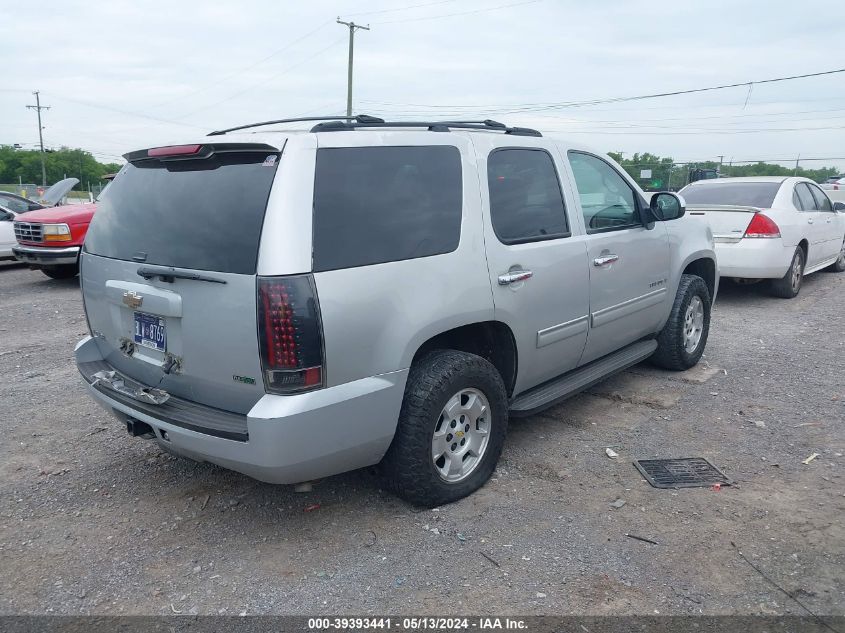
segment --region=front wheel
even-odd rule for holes
[[[708,288],[703,279],[698,276],[683,274],[668,321],[657,337],[658,347],[651,359],[653,363],[666,369],[681,371],[696,365],[702,356],[707,340],[709,332],[711,300]]]
[[[78,274],[79,270],[78,264],[65,264],[61,265],[47,266],[40,269],[44,274],[53,279],[69,279],[74,277]]]
[[[417,505],[430,507],[455,501],[470,494],[482,486],[494,471],[504,443],[508,419],[507,394],[500,374],[492,364],[479,356],[454,350],[441,350],[429,353],[411,366],[395,436],[381,466],[387,484],[401,497]]]
[[[772,294],[777,297],[791,299],[798,295],[802,283],[805,260],[804,251],[799,246],[795,251],[789,268],[783,278],[771,280],[769,284],[769,289]]]

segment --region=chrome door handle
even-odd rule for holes
[[[832,221],[832,217],[828,217],[830,218],[827,218],[826,223],[831,223]]]
[[[533,272],[526,270],[517,270],[506,274],[498,275],[498,284],[503,286],[529,279],[533,276]]]
[[[619,256],[614,254],[610,254],[593,259],[593,265],[598,267],[613,263],[619,260]]]
[[[814,219],[812,218],[808,218],[808,224],[812,224],[814,223]]]

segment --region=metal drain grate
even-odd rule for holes
[[[633,462],[636,467],[651,485],[656,488],[706,487],[714,484],[731,485],[732,481],[723,473],[704,458],[681,458],[679,459],[667,459],[637,460]]]

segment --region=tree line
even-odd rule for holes
[[[677,190],[689,183],[689,172],[693,169],[715,169],[724,177],[761,176],[799,176],[809,178],[817,182],[822,182],[828,178],[836,175],[840,172],[834,167],[822,167],[814,169],[787,167],[777,164],[762,162],[741,165],[721,164],[717,161],[704,161],[693,163],[676,163],[672,157],[663,157],[646,152],[633,154],[631,158],[624,158],[622,153],[609,152],[610,156],[615,160],[646,190],[670,189]],[[650,171],[650,175],[643,177],[643,171]]]
[[[81,181],[74,189],[81,190],[87,189],[89,181],[92,186],[102,185],[101,179],[103,175],[117,172],[122,165],[115,163],[100,163],[91,153],[84,150],[62,147],[58,149],[45,152],[45,164],[48,185],[67,177],[75,177]],[[10,145],[0,145],[0,183],[13,184],[21,182],[26,183],[41,184],[42,176],[40,150],[17,149]]]
[[[676,163],[672,157],[663,157],[646,152],[633,154],[631,158],[624,158],[621,153],[609,152],[610,156],[619,163],[645,190],[671,189],[678,190],[689,182],[690,169],[717,169],[722,176],[801,176],[820,182],[839,173],[835,167],[822,167],[814,169],[786,167],[776,164],[761,162],[739,165],[721,164],[716,161],[706,161],[695,163]],[[75,187],[78,191],[86,189],[89,183],[93,186],[102,184],[101,179],[103,175],[117,172],[122,165],[115,163],[100,163],[90,152],[77,148],[62,147],[45,153],[45,160],[48,185],[67,177],[77,177],[81,182]],[[0,145],[0,183],[14,184],[19,182],[41,184],[40,151],[17,149],[10,145]],[[651,172],[644,178],[644,172]]]

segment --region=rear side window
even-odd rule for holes
[[[149,159],[127,164],[109,186],[108,195],[101,198],[85,239],[86,252],[111,258],[165,266],[244,274],[255,274],[260,235],[270,190],[278,162],[278,154],[264,152],[217,152],[207,158],[169,161]]]
[[[779,182],[729,182],[711,181],[705,184],[688,185],[679,192],[687,204],[698,205],[702,204],[748,206],[766,208],[770,208],[781,185]]]
[[[807,185],[816,201],[816,208],[822,211],[832,212],[833,210],[831,203],[828,197],[815,185],[807,184]]]
[[[533,149],[508,148],[494,151],[489,156],[487,165],[491,220],[495,232],[500,241],[507,244],[558,238],[568,236],[569,232],[563,199],[557,174],[551,157],[545,150]]]
[[[801,203],[802,210],[807,211],[811,211],[816,210],[816,203],[808,187],[805,183],[799,183],[795,188],[795,190]]]
[[[462,212],[462,181],[460,152],[455,146],[322,148],[317,150],[313,221],[313,265],[316,272],[431,256],[455,251],[459,243]]]

